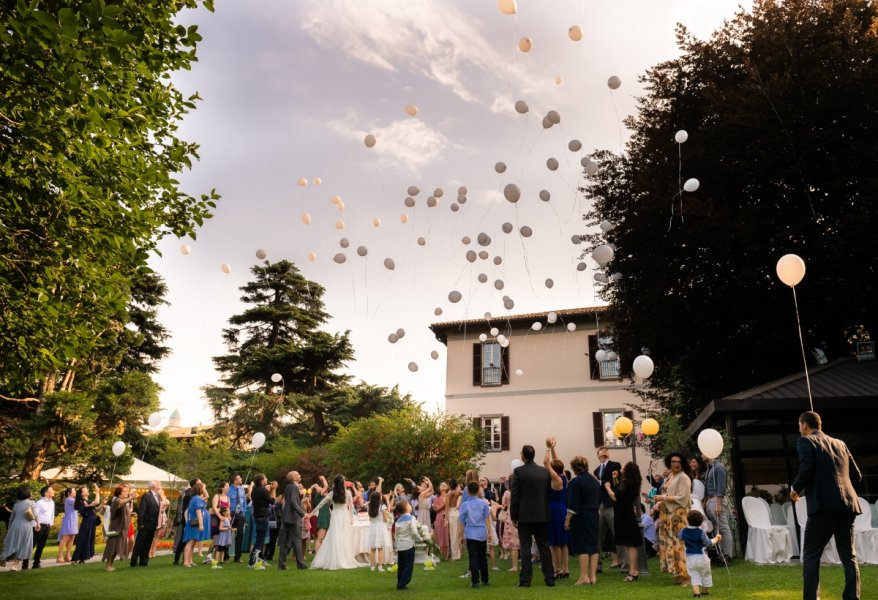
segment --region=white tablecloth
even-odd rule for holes
[[[368,532],[370,525],[368,521],[363,521],[357,520],[352,527],[354,542],[354,546],[357,560],[368,564],[369,560]],[[386,563],[395,563],[396,560],[391,533],[391,524],[387,524],[385,529],[384,550]],[[424,544],[416,545],[415,563],[420,564],[424,563],[427,558],[427,554]],[[439,557],[432,557],[435,563],[439,562]]]

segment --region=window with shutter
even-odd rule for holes
[[[603,413],[599,411],[592,413],[593,417],[593,428],[594,444],[596,448],[606,445],[605,442],[604,436]]]
[[[509,416],[501,416],[501,451],[508,451],[510,448],[510,441],[509,420]]]
[[[597,413],[593,413],[593,424],[595,431],[595,440],[596,446],[621,447],[625,446],[624,440],[616,438],[612,432],[616,420],[624,415],[633,419],[633,412],[624,410],[620,408],[604,409]],[[598,424],[598,418],[594,415],[599,415],[601,431],[600,437],[597,432]],[[599,438],[603,441],[598,443]]]
[[[509,417],[498,415],[486,415],[473,419],[474,425],[480,428],[483,436],[483,449],[487,452],[497,452],[509,449]]]
[[[473,386],[482,386],[482,343],[473,343]]]

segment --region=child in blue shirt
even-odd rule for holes
[[[478,481],[472,481],[467,486],[468,495],[464,498],[460,506],[458,519],[464,526],[464,536],[466,540],[471,578],[471,588],[478,588],[481,575],[481,584],[485,586],[489,585],[489,575],[487,561],[487,543],[490,526],[490,504],[484,499],[479,497],[480,486]]]
[[[707,595],[712,584],[712,576],[710,562],[706,554],[706,549],[718,543],[721,539],[721,535],[717,534],[713,539],[709,539],[704,531],[700,527],[704,519],[702,513],[691,509],[687,515],[688,526],[679,532],[678,536],[684,543],[685,547],[687,571],[690,577],[693,591],[693,597],[701,597],[702,593]]]
[[[394,535],[397,548],[397,590],[405,590],[410,582],[412,577],[415,557],[415,544],[423,541],[418,531],[417,523],[411,513],[412,509],[408,501],[403,499],[396,503],[394,512],[399,516],[394,526]]]

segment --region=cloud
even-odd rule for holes
[[[415,173],[422,167],[441,158],[447,150],[461,148],[440,132],[431,128],[422,121],[414,119],[400,119],[382,127],[363,121],[357,112],[351,111],[343,119],[330,121],[327,127],[341,135],[362,143],[367,134],[373,134],[377,140],[375,146],[369,150],[377,155],[380,162],[390,165],[406,167]]]
[[[480,21],[472,15],[467,15],[448,3],[423,0],[407,0],[403,2],[351,2],[343,0],[310,0],[303,12],[301,29],[323,47],[339,49],[350,58],[392,73],[408,70],[416,72],[446,87],[463,100],[477,102],[478,93],[465,85],[467,81],[485,81],[485,75],[532,90],[536,85],[520,68],[514,68],[507,57],[502,57],[482,34]],[[480,71],[483,76],[474,78],[466,72],[473,69]]]

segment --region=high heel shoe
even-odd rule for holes
[[[638,580],[639,576],[639,574],[635,575],[628,574],[623,580],[623,581],[628,582],[633,582]]]

